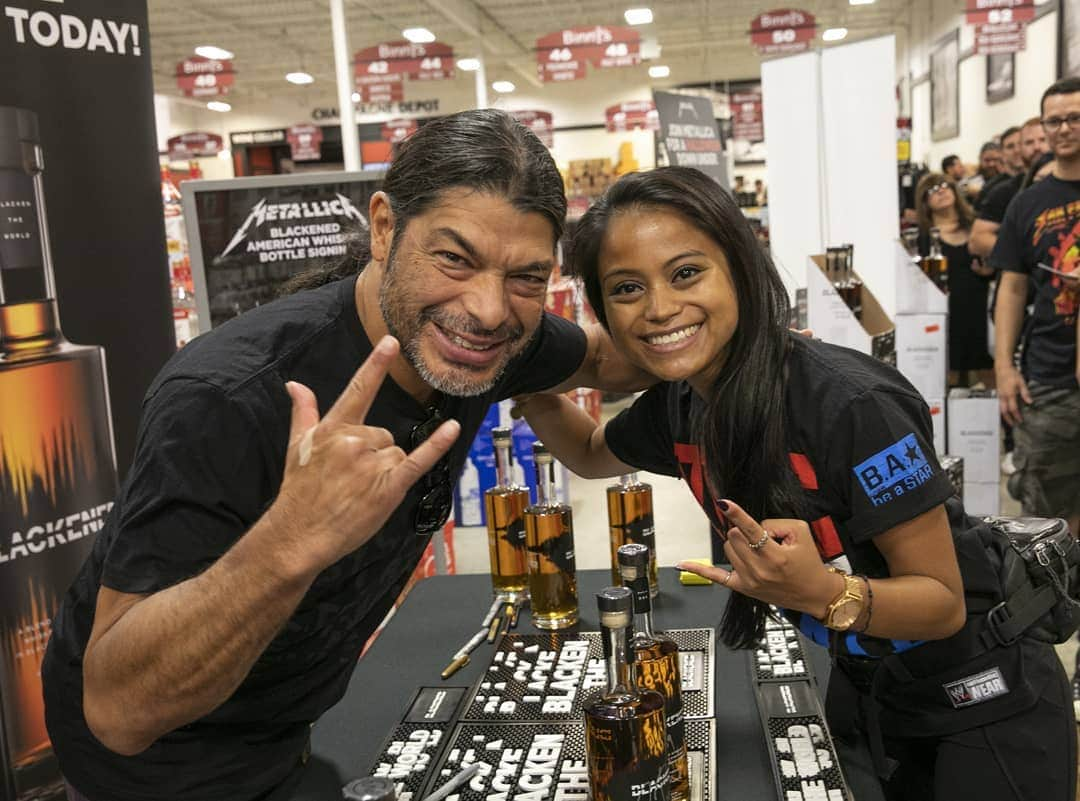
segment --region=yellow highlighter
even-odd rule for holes
[[[682,585],[710,585],[714,583],[708,579],[687,571],[680,571],[679,580]],[[695,559],[687,559],[682,561],[697,563],[708,566],[712,566],[712,560],[709,558],[699,558]]]

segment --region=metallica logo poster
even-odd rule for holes
[[[336,173],[278,176],[217,181],[186,182],[181,186],[185,204],[185,219],[193,252],[193,271],[201,319],[209,319],[212,326],[220,325],[238,314],[273,300],[287,279],[310,268],[337,263],[357,256],[357,241],[367,235],[367,205],[377,186],[376,173]]]
[[[729,186],[726,174],[726,165],[711,99],[688,94],[654,91],[653,96],[660,122],[658,141],[665,146],[669,165],[693,167],[713,178],[725,188]]]

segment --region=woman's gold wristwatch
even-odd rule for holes
[[[852,627],[862,614],[866,601],[862,589],[862,582],[856,577],[845,573],[841,570],[831,566],[827,566],[828,571],[842,575],[844,582],[844,589],[826,608],[822,621],[827,628],[839,631],[846,631]]]

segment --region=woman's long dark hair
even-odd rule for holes
[[[715,241],[726,256],[737,295],[739,323],[727,348],[727,359],[705,402],[704,414],[692,422],[692,434],[704,457],[709,492],[716,498],[732,498],[759,521],[771,517],[805,518],[802,493],[790,466],[785,421],[786,360],[790,347],[788,294],[777,271],[731,196],[708,176],[691,168],[669,167],[624,176],[582,217],[571,239],[568,259],[574,272],[582,279],[588,298],[603,326],[608,327],[599,273],[599,260],[609,222],[622,211],[655,209],[674,212]],[[721,639],[732,648],[754,647],[763,636],[768,607],[763,603],[733,592],[720,625]]]

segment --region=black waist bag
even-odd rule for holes
[[[1004,599],[988,612],[982,640],[987,647],[1011,644],[1023,636],[1047,643],[1064,643],[1080,626],[1080,545],[1064,520],[1028,517],[1010,518],[986,518],[994,542],[991,544],[1001,557],[1000,574]]]

